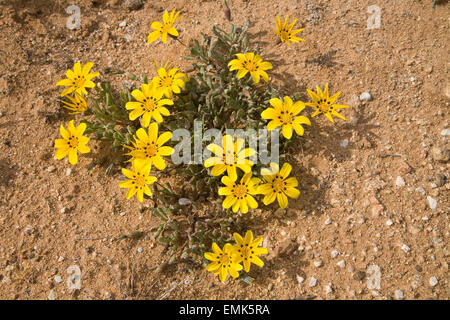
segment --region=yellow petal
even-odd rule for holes
[[[160,31],[158,30],[159,31],[154,31],[149,34],[147,39],[147,43],[151,43],[157,40],[161,35]]]
[[[76,164],[78,160],[77,153],[77,149],[73,149],[75,148],[71,149],[70,148],[69,155],[69,163],[73,165],[75,165]]]

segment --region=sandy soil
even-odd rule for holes
[[[109,71],[116,65],[131,72],[154,76],[153,60],[169,59],[183,68],[190,66],[181,58],[187,50],[177,41],[147,45],[146,40],[152,21],[159,20],[164,10],[176,7],[182,10],[183,18],[177,24],[184,42],[210,31],[213,24],[228,26],[220,1],[145,1],[140,10],[128,9],[127,1],[113,0],[52,1],[0,0],[0,299],[217,299],[304,299],[448,299],[449,140],[443,129],[450,129],[449,116],[450,86],[448,70],[449,8],[447,2],[432,8],[431,1],[371,1],[281,0],[277,1],[229,0],[235,23],[250,18],[252,41],[264,49],[264,58],[273,63],[272,79],[277,87],[284,87],[293,92],[329,83],[332,91],[343,90],[340,102],[353,107],[342,112],[349,119],[333,125],[323,118],[314,118],[312,127],[305,131],[303,150],[295,150],[294,173],[300,181],[301,196],[283,214],[274,207],[254,212],[255,230],[266,238],[264,244],[269,250],[264,268],[251,270],[256,282],[250,287],[239,281],[230,281],[224,286],[212,273],[180,263],[162,272],[157,268],[165,258],[163,247],[150,236],[140,240],[113,241],[116,237],[153,226],[157,221],[144,209],[151,202],[126,201],[122,190],[118,187],[119,175],[107,176],[98,168],[88,177],[89,157],[83,157],[75,167],[53,158],[53,140],[59,136],[58,126],[70,118],[59,106],[57,100],[60,90],[54,85],[76,61],[93,61],[102,78],[119,85],[127,79],[123,76],[113,76]],[[297,17],[305,30],[302,35],[306,42],[289,47],[277,43],[273,19],[277,14]],[[66,29],[67,7],[76,3],[81,9],[81,30]],[[381,29],[367,30],[367,7],[375,3],[381,8]],[[72,291],[67,285],[73,264],[81,269],[81,289]],[[367,90],[373,97],[373,101],[360,101],[359,96]],[[438,202],[432,210],[428,196]]]

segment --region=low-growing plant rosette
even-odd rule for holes
[[[127,76],[134,82],[117,91],[96,72],[91,72],[94,64],[77,62],[56,85],[65,87],[60,94],[61,106],[75,119],[60,127],[61,138],[55,140],[55,158],[60,161],[67,157],[70,164],[78,164],[78,155],[88,153],[91,160],[88,171],[91,176],[95,168],[106,167],[106,173],[122,180],[116,184],[124,200],[146,203],[143,210],[149,210],[159,222],[151,230],[154,238],[164,244],[168,259],[162,264],[166,266],[178,261],[209,262],[205,268],[224,283],[229,276],[251,283],[252,278],[244,274],[251,272],[251,266],[264,267],[263,255],[268,253],[267,248],[261,247],[262,237],[254,237],[248,226],[264,212],[295,206],[301,194],[301,187],[288,157],[292,151],[291,146],[307,136],[313,124],[310,119],[322,114],[334,124],[334,117],[345,119],[337,110],[349,108],[335,103],[341,92],[330,96],[328,82],[323,91],[316,85],[316,92],[306,89],[312,101],[306,102],[298,100],[298,93],[281,92],[284,88],[276,89],[270,75],[276,76],[269,56],[249,43],[247,22],[239,29],[232,23],[228,32],[214,25],[211,36],[202,34],[200,39],[190,41],[189,52],[185,59],[193,62],[187,73],[167,62],[155,66],[152,77],[145,75],[139,77],[123,70],[115,70],[114,74]],[[160,38],[163,46],[183,45],[175,23],[179,21],[181,12],[174,9],[163,13],[162,21],[153,21],[147,40],[155,50],[166,51],[152,44]],[[251,138],[228,132],[232,129],[267,132],[266,151],[278,147],[282,161],[260,161],[265,150],[246,143]],[[306,40],[295,36],[304,29],[294,29],[297,19],[290,23],[288,15],[283,22],[278,15],[274,32],[282,42],[290,46]],[[196,132],[200,128],[201,133],[212,128],[217,134],[217,140],[197,139]],[[186,149],[174,144],[187,132]],[[198,152],[187,154],[194,149],[203,151],[197,160]],[[238,230],[247,230],[244,236],[239,235]],[[127,239],[132,236],[124,235],[119,240]],[[174,159],[185,159],[181,164]],[[176,39],[177,43],[167,39]]]

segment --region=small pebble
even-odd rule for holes
[[[364,92],[360,95],[359,99],[362,101],[372,101],[373,99],[372,94],[371,96],[370,92]]]
[[[444,136],[449,136],[450,134],[450,129],[444,129],[441,131],[441,135]]]
[[[404,297],[404,295],[402,291],[400,290],[395,290],[394,295],[395,299],[400,300],[402,300]]]
[[[298,284],[304,283],[303,282],[305,279],[302,277],[298,275],[296,277]]]
[[[51,289],[48,296],[48,300],[55,300],[57,299],[57,295],[56,290],[55,292],[52,288],[52,291]]]
[[[315,287],[317,284],[317,279],[313,277],[312,276],[309,282],[309,287]]]
[[[332,258],[336,258],[338,255],[339,254],[337,250],[333,250],[331,253]]]
[[[340,145],[342,147],[347,147],[349,143],[350,142],[346,139],[342,141],[341,140]]]
[[[140,246],[137,250],[138,253],[142,253],[143,251],[143,250]]]
[[[328,284],[324,287],[326,295],[327,294],[331,294],[333,292],[333,288],[331,283]]]
[[[316,260],[318,261],[314,261],[314,266],[317,267],[321,267],[323,264],[322,260]]]
[[[380,290],[381,288],[381,270],[379,266],[377,265],[371,265],[367,267],[366,271],[366,275],[368,275],[366,282],[367,288],[370,290],[377,289],[375,290]]]
[[[33,231],[33,227],[30,225],[28,225],[24,230],[24,234],[27,235],[31,235]]]
[[[353,275],[353,279],[360,281],[364,279],[366,275],[367,274],[363,271],[360,270],[358,271]]]
[[[71,174],[72,170],[71,168],[67,168],[65,172],[66,176],[69,176]]]
[[[430,286],[434,287],[435,286],[438,284],[438,279],[436,277],[432,276],[431,278],[430,276],[429,282]]]
[[[430,209],[435,210],[437,206],[437,200],[436,200],[430,196],[427,196],[427,199]]]
[[[402,250],[406,253],[408,253],[410,251],[410,247],[405,244],[404,243],[401,247]]]
[[[126,21],[123,21],[119,23],[119,27],[125,27],[126,25]]]
[[[391,226],[393,223],[394,222],[390,219],[386,221],[386,225],[389,226]]]
[[[444,186],[446,182],[447,178],[445,175],[440,173],[440,174],[437,175],[436,180],[436,185],[439,187]]]
[[[118,215],[122,216],[126,215],[126,212],[122,212]]]
[[[425,191],[424,188],[420,187],[418,187],[414,190],[417,192],[422,193],[420,194],[425,195]]]
[[[54,277],[54,281],[57,283],[61,283],[63,281],[61,277],[57,275],[57,276]]]
[[[406,185],[404,184],[406,184],[404,179],[400,176],[398,176],[395,183],[397,187],[402,187]]]
[[[345,261],[344,260],[340,260],[336,265],[342,268],[346,267],[345,266]]]
[[[332,223],[332,220],[329,218],[327,218],[325,222],[325,225],[328,225]]]

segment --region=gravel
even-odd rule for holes
[[[400,300],[404,299],[404,296],[403,291],[399,290],[395,290],[394,295],[395,299]]]
[[[420,187],[418,187],[414,190],[417,192],[423,194],[421,195],[425,195],[426,192],[425,192],[424,188]]]
[[[330,283],[326,285],[325,285],[324,289],[326,294],[331,294],[333,291],[333,287],[331,283]]]
[[[311,277],[309,283],[309,287],[315,287],[317,284],[317,279],[313,277]]]
[[[332,258],[336,258],[338,256],[339,252],[337,250],[333,250],[331,253]]]
[[[431,197],[432,196],[427,196],[427,198],[428,204],[430,209],[435,210],[437,207],[437,200]]]
[[[400,176],[399,175],[396,179],[396,182],[395,183],[397,187],[402,187],[406,185],[405,180]]]
[[[359,96],[360,101],[372,101],[373,99],[372,94],[371,96],[370,92],[366,91],[366,92],[361,93],[360,98]]]
[[[433,159],[440,162],[445,163],[449,161],[450,159],[450,150],[442,146],[435,146],[431,148],[430,153]]]
[[[33,227],[30,225],[26,226],[26,227],[23,232],[25,235],[31,235],[33,232]]]
[[[344,260],[340,260],[336,265],[342,268],[346,267],[345,266],[345,261]]]
[[[445,175],[440,173],[441,174],[437,174],[436,179],[436,185],[439,187],[444,186],[446,182],[447,178]]]
[[[366,272],[368,276],[366,283],[368,289],[371,290],[375,290],[373,289],[380,290],[381,288],[381,270],[379,266],[377,265],[371,265],[367,267]]]
[[[406,253],[407,253],[411,250],[410,247],[405,244],[404,243],[401,247],[402,250]]]
[[[58,297],[56,291],[55,292],[52,288],[52,291],[51,289],[48,296],[48,300],[56,300]]]
[[[297,274],[296,279],[298,283],[299,284],[303,283],[305,279],[302,277],[298,275]]]
[[[366,274],[364,271],[358,270],[360,271],[355,272],[354,276],[353,274],[353,279],[360,281],[361,281],[365,278]]]
[[[431,278],[430,276],[429,282],[430,286],[434,287],[435,286],[438,284],[438,279],[436,277],[432,276]]]

